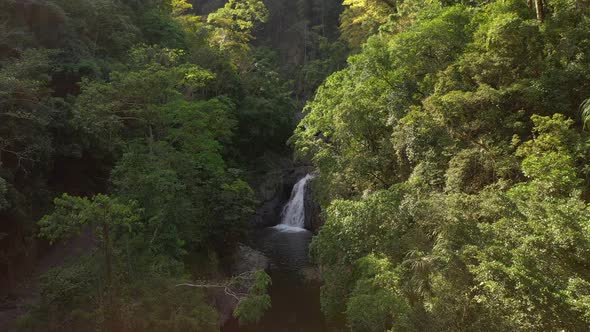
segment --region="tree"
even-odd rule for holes
[[[40,236],[48,239],[51,243],[81,233],[85,227],[94,228],[93,232],[100,241],[100,246],[103,252],[104,264],[105,286],[104,290],[109,302],[105,305],[107,314],[106,318],[111,330],[116,330],[120,325],[118,307],[115,301],[116,285],[113,284],[113,268],[112,237],[118,229],[125,229],[130,232],[139,219],[139,212],[134,202],[124,203],[115,198],[99,194],[90,199],[70,196],[65,193],[62,197],[54,199],[55,211],[39,220]]]
[[[257,323],[263,316],[271,306],[271,299],[267,292],[267,289],[271,282],[270,276],[268,276],[264,271],[259,271],[255,273],[254,280],[247,297],[238,303],[238,305],[234,311],[233,315],[238,318],[240,324]]]
[[[485,242],[474,246],[475,261],[469,266],[479,284],[477,298],[507,325],[515,328],[555,330],[560,329],[577,330],[588,324],[588,308],[578,301],[588,295],[584,285],[590,265],[585,253],[590,247],[590,238],[585,230],[588,226],[588,204],[579,198],[579,184],[572,158],[579,140],[576,133],[568,127],[573,123],[557,113],[552,117],[532,116],[535,124],[536,137],[522,145],[518,153],[525,157],[521,164],[524,172],[532,181],[519,184],[509,190],[499,211],[505,210],[495,223],[480,225]],[[576,288],[580,293],[571,293]]]
[[[230,57],[236,65],[242,64],[245,60],[245,54],[249,51],[250,47],[248,43],[254,38],[253,33],[255,27],[257,23],[265,23],[268,19],[268,10],[262,1],[258,0],[245,0],[241,1],[235,0],[229,0],[223,7],[215,12],[208,15],[207,20],[214,28],[211,42],[219,48],[222,52],[226,51],[230,53]]]
[[[544,21],[545,16],[544,9],[544,4],[543,0],[535,0],[535,9],[537,18],[542,24]]]
[[[396,35],[392,38],[375,36],[368,41],[362,53],[351,57],[347,68],[330,76],[319,89],[314,99],[309,101],[305,109],[309,112],[295,131],[295,145],[302,154],[312,155],[324,178],[330,185],[324,187],[333,195],[338,195],[339,188],[343,188],[342,195],[390,187],[394,182],[408,177],[408,167],[421,161],[436,159],[441,149],[435,150],[427,146],[421,151],[415,149],[419,142],[445,141],[446,137],[442,135],[430,135],[438,130],[432,127],[432,132],[424,131],[419,138],[409,137],[407,142],[394,139],[408,135],[402,122],[413,126],[417,107],[421,104],[421,98],[432,93],[435,88],[433,78],[436,72],[447,67],[459,56],[466,44],[468,31],[464,29],[471,16],[465,7],[459,6],[443,10],[435,18],[422,20],[410,31]]]
[[[119,153],[125,140],[140,137],[146,137],[153,140],[163,124],[160,120],[163,106],[173,107],[173,103],[192,98],[216,76],[212,73],[198,66],[187,62],[184,50],[142,46],[131,51],[127,70],[112,72],[110,82],[92,81],[87,80],[82,82],[82,94],[77,98],[74,113],[73,124],[84,133],[89,145],[115,155]]]
[[[343,3],[345,9],[341,15],[340,22],[340,28],[342,35],[341,37],[353,48],[358,48],[371,35],[377,32],[380,26],[388,22],[390,15],[398,13],[398,6],[397,1],[383,0],[345,0]]]
[[[52,119],[59,111],[54,106],[51,91],[48,87],[50,77],[47,75],[52,66],[50,57],[56,52],[47,50],[26,50],[19,58],[4,60],[0,65],[0,107],[0,159],[3,167],[10,168],[16,171],[30,171],[36,163],[48,160],[53,148],[48,132]]]
[[[579,118],[580,102],[587,97],[588,84],[574,77],[590,73],[589,61],[574,56],[587,53],[576,45],[590,8],[570,1],[551,2],[551,17],[547,16],[542,27],[525,1],[487,2],[469,2],[477,10],[450,2],[399,2],[398,12],[379,25],[356,55],[349,56],[346,68],[329,76],[306,106],[307,114],[292,138],[300,155],[310,158],[320,172],[321,202],[326,222],[310,246],[314,261],[320,265],[324,282],[321,293],[322,311],[330,318],[343,319],[352,331],[388,330],[477,331],[580,330],[587,326],[589,265],[587,261],[588,194],[586,133],[580,131],[582,123],[567,118]],[[582,120],[589,118],[582,103]],[[564,43],[565,34],[577,42]]]
[[[233,277],[221,284],[201,283],[184,283],[176,285],[176,287],[213,288],[223,289],[224,293],[228,296],[232,297],[236,302],[236,306],[233,316],[239,319],[239,324],[256,323],[262,318],[264,314],[271,306],[271,299],[267,292],[267,288],[271,283],[270,277],[263,271],[250,271]]]
[[[196,15],[191,3],[183,0],[64,1],[50,0],[38,2],[0,1],[0,212],[9,222],[2,226],[2,255],[8,257],[6,278],[16,270],[11,258],[30,257],[38,247],[30,239],[37,229],[31,226],[39,216],[47,214],[39,223],[39,235],[53,243],[80,231],[98,239],[99,247],[48,272],[43,278],[39,302],[24,319],[23,329],[56,331],[68,328],[79,330],[203,331],[219,329],[215,311],[205,303],[202,291],[186,292],[172,286],[195,276],[192,258],[207,252],[211,257],[228,252],[243,238],[256,205],[253,190],[243,178],[253,161],[270,151],[282,153],[292,125],[292,105],[288,82],[281,77],[278,63],[250,52],[259,24],[269,19],[267,9],[260,0],[232,1],[206,19]],[[258,275],[247,305],[240,305],[239,314],[247,320],[258,320],[269,305],[265,275]],[[204,278],[220,273],[214,259],[208,257],[207,268],[198,267]],[[98,192],[105,193],[88,198],[71,196]],[[62,192],[69,192],[51,204],[49,199]],[[239,153],[245,145],[251,151]]]

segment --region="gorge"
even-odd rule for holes
[[[349,331],[353,332],[422,331],[558,332],[590,330],[590,0],[0,0],[0,332],[78,332]]]
[[[242,326],[235,320],[229,321],[221,331],[228,332],[243,332],[308,331],[313,332],[328,331],[320,310],[319,295],[320,281],[317,277],[317,272],[309,259],[309,246],[313,233],[304,228],[305,213],[304,198],[309,183],[315,176],[311,174],[306,174],[294,184],[289,201],[284,205],[282,217],[278,225],[261,229],[254,234],[253,247],[268,257],[270,262],[268,272],[272,279],[272,284],[269,291],[271,297],[272,307],[258,323]]]

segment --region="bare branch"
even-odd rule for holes
[[[209,283],[205,282],[201,283],[184,283],[178,284],[174,287],[179,287],[210,288],[222,288],[225,294],[235,299],[239,303],[245,299],[248,295],[247,291],[252,287],[252,283],[254,279],[255,275],[257,271],[247,271],[235,276],[223,283]]]

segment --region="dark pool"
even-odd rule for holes
[[[281,332],[285,331],[294,332],[312,332],[329,331],[320,310],[319,295],[319,282],[313,278],[314,273],[308,258],[308,248],[313,234],[302,229],[276,228],[267,228],[257,233],[255,246],[269,258],[271,262],[269,272],[273,283],[270,290],[272,302],[272,307],[258,324],[240,326],[236,320],[229,321],[221,331],[226,332]]]

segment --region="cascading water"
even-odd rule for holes
[[[284,206],[281,217],[281,223],[276,227],[285,230],[304,230],[305,222],[305,193],[307,184],[309,180],[313,179],[316,176],[312,174],[308,174],[298,181],[293,188],[290,198],[287,204]]]
[[[279,225],[262,229],[257,233],[255,247],[267,256],[271,262],[268,271],[272,279],[272,285],[270,291],[272,305],[270,309],[258,323],[249,325],[240,325],[237,320],[232,320],[223,328],[222,332],[265,332],[288,331],[323,332],[328,331],[320,307],[320,283],[313,278],[315,270],[309,261],[309,245],[312,240],[313,233],[305,229],[305,194],[309,180],[313,179],[316,175],[308,174],[297,182],[294,186],[289,200],[282,210],[281,221]]]

